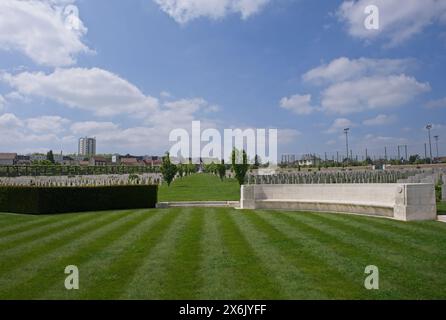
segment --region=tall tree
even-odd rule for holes
[[[163,158],[163,160],[162,165],[160,169],[163,176],[164,182],[165,180],[169,187],[174,178],[177,172],[177,166],[170,161],[170,155],[167,151],[166,154]]]
[[[53,165],[55,162],[54,155],[52,150],[51,150],[47,152],[47,157],[46,155],[47,160],[51,162]]]
[[[218,174],[221,180],[223,180],[226,174],[226,166],[224,162],[224,159],[222,159],[220,164],[217,165],[217,168]]]
[[[246,174],[249,168],[249,166],[247,156],[245,150],[242,150],[241,155],[239,150],[234,148],[232,152],[232,168],[234,172],[236,178],[239,183],[239,185],[243,185],[244,183]]]

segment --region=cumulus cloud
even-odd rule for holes
[[[1,95],[0,96],[0,111],[1,111],[3,110],[6,103],[6,102],[5,98]]]
[[[443,97],[445,98],[434,100],[428,101],[425,105],[427,108],[432,109],[442,108],[446,108],[446,97]]]
[[[79,135],[94,135],[100,132],[115,132],[119,127],[118,125],[112,122],[104,122],[90,121],[86,121],[84,122],[77,122],[72,124],[70,128],[72,132],[73,133]]]
[[[301,95],[297,94],[290,97],[286,97],[282,98],[280,102],[280,106],[283,108],[293,112],[299,115],[306,115],[312,113],[316,109],[315,107],[311,105],[311,95]]]
[[[203,127],[217,127],[214,122],[204,116],[218,110],[218,106],[211,104],[201,97],[163,101],[145,94],[131,83],[115,74],[101,69],[69,68],[67,69],[57,69],[52,73],[46,74],[42,72],[22,72],[14,75],[7,73],[0,74],[0,79],[15,89],[16,95],[29,99],[36,97],[53,100],[64,106],[84,110],[98,117],[115,117],[125,115],[130,116],[132,122],[137,122],[137,126],[125,128],[118,123],[110,121],[83,121],[73,122],[58,116],[44,116],[36,118],[21,120],[13,115],[3,116],[2,121],[9,125],[22,123],[22,128],[16,137],[22,139],[26,134],[34,135],[36,140],[39,136],[47,136],[55,133],[72,138],[64,140],[76,144],[73,138],[82,135],[96,136],[103,146],[113,150],[117,148],[130,151],[151,150],[165,151],[169,145],[168,138],[171,130],[177,128],[189,129],[192,121],[200,117]]]
[[[3,129],[9,129],[14,128],[21,127],[23,126],[23,122],[17,117],[14,114],[10,113],[5,113],[0,116],[0,127]]]
[[[278,137],[278,143],[281,145],[285,145],[294,143],[302,133],[299,131],[295,129],[289,129],[286,128],[282,129],[278,129],[277,135]]]
[[[21,94],[27,96],[37,96],[50,99],[73,108],[77,108],[90,111],[99,116],[112,116],[122,114],[146,115],[157,108],[158,104],[158,100],[150,96],[146,96],[135,86],[126,80],[111,72],[97,68],[85,69],[87,68],[70,68],[66,69],[56,69],[53,73],[47,74],[40,72],[23,72],[15,75],[9,74],[3,74],[1,78]]]
[[[446,21],[446,2],[443,0],[407,0],[403,1],[397,0],[374,0],[372,3],[368,0],[349,0],[342,3],[337,12],[337,18],[347,24],[348,32],[351,36],[368,41],[377,38],[383,38],[391,46],[397,45],[407,40],[420,33],[428,26],[434,23],[444,24]],[[364,21],[366,17],[364,10],[370,4],[376,5],[379,9],[380,19],[380,25],[378,30],[367,30],[364,25]]]
[[[386,75],[403,72],[409,68],[413,63],[410,59],[372,59],[368,58],[350,59],[346,57],[341,57],[331,61],[327,64],[322,65],[312,69],[305,73],[302,77],[304,81],[319,84],[336,82],[356,79],[367,76]]]
[[[67,119],[59,116],[39,116],[41,117],[30,118],[26,120],[26,126],[31,130],[38,133],[45,132],[52,132],[57,133],[63,131],[70,122],[71,121]]]
[[[364,120],[363,123],[364,125],[369,126],[377,126],[388,125],[393,123],[396,122],[397,118],[395,115],[390,115],[380,114],[376,116],[376,117]]]
[[[326,133],[337,133],[342,132],[345,128],[349,128],[356,127],[356,124],[354,123],[350,120],[346,118],[336,118],[331,125],[325,132]]]
[[[333,113],[346,114],[370,110],[397,107],[405,104],[409,102],[416,96],[430,90],[430,85],[427,83],[420,83],[415,78],[404,75],[383,76],[366,77],[352,81],[347,81],[334,84],[330,86],[322,92],[321,106],[326,112]]]
[[[430,91],[429,83],[418,82],[415,78],[405,74],[416,62],[411,59],[378,59],[364,58],[352,59],[345,57],[341,57],[311,69],[302,75],[303,81],[322,88],[319,96],[320,104],[317,108],[311,105],[311,95],[294,95],[289,98],[285,97],[280,102],[280,107],[293,111],[298,114],[309,114],[314,111],[322,111],[330,114],[347,114],[377,109],[382,109],[398,107],[407,104],[420,94]]]
[[[92,52],[82,41],[83,36],[86,34],[87,30],[78,15],[78,9],[74,4],[74,0],[2,0],[0,3],[0,49],[20,52],[32,59],[37,64],[54,67],[71,65],[75,63],[77,54]]]
[[[239,13],[243,20],[260,11],[270,0],[153,0],[159,5],[161,9],[174,19],[177,23],[184,24],[192,20],[202,17],[206,17],[215,20],[223,18],[227,15],[233,13]]]

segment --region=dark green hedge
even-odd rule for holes
[[[147,208],[152,208],[156,207],[158,186],[154,185],[131,185],[129,186],[106,186],[84,187],[15,187],[5,186],[0,187],[0,212],[5,212],[35,214],[45,214],[75,212],[109,210]]]

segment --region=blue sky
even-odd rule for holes
[[[204,126],[222,128],[279,128],[279,153],[327,153],[345,152],[342,128],[349,126],[353,153],[363,155],[366,147],[370,154],[382,155],[386,145],[390,154],[395,153],[398,145],[409,145],[409,153],[423,153],[428,134],[423,128],[428,123],[434,123],[432,135],[440,135],[440,152],[444,153],[446,132],[446,6],[444,1],[428,0],[407,0],[404,9],[398,0],[354,1],[290,0],[127,0],[23,0],[2,0],[0,7],[0,37],[0,128],[0,152],[22,152],[50,150],[76,152],[78,138],[83,135],[97,136],[99,153],[161,154],[169,148],[168,133],[175,128],[190,128],[192,120],[201,120]],[[364,6],[375,4],[380,12],[380,30],[366,30],[363,25]],[[79,20],[72,20],[78,10]]]

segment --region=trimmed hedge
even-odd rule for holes
[[[46,214],[76,212],[110,210],[148,208],[155,208],[157,201],[158,185],[127,185],[125,186],[102,186],[80,187],[38,187],[6,186],[0,187],[0,212],[24,213],[29,214]]]

